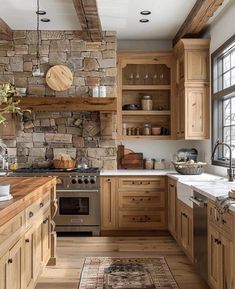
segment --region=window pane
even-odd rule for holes
[[[231,67],[235,67],[235,52],[234,50],[231,54]]]
[[[224,126],[229,125],[230,125],[230,120],[231,120],[230,116],[231,106],[231,102],[229,98],[227,101],[226,99],[223,103],[223,124]]]
[[[223,130],[223,141],[228,144],[230,145],[230,127],[224,127]]]
[[[233,145],[234,147],[235,143],[235,126],[232,126],[231,129],[231,145]]]
[[[223,72],[228,71],[230,68],[230,54],[226,55],[223,59]]]
[[[225,72],[223,79],[223,87],[224,89],[229,87],[230,85],[230,71],[226,73]]]
[[[230,117],[231,121],[231,125],[235,125],[235,98],[233,98],[235,97],[231,98],[231,119]]]
[[[231,85],[235,85],[235,68],[231,70]]]

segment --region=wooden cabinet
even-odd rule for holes
[[[234,213],[227,213],[222,216],[217,213],[214,202],[209,202],[208,207],[209,222],[208,231],[208,281],[210,286],[214,289],[235,289],[234,276],[234,272],[235,266],[234,262],[235,258],[234,253],[234,229],[233,225],[234,221]]]
[[[162,53],[158,52],[132,53],[134,52],[124,53],[120,52],[118,55],[118,139],[171,139],[173,136],[174,128],[173,130],[174,122],[172,112],[173,107],[172,102],[175,85],[175,61],[172,53],[168,52]],[[143,125],[148,123],[153,127],[161,127],[161,134],[157,135],[144,135]],[[152,96],[152,110],[143,110],[141,104],[141,98],[146,95]],[[122,107],[127,104],[134,104],[138,106],[138,110],[126,110]],[[129,129],[133,128],[133,132],[132,135],[124,133]],[[136,127],[139,134],[135,133]]]
[[[209,39],[181,39],[174,48],[174,53],[176,57],[176,109],[177,107],[176,116],[176,135],[177,139],[206,139],[210,137],[210,104],[209,61]]]
[[[41,227],[42,227],[41,230],[42,236],[41,234],[42,250],[42,264],[43,266],[46,265],[50,257],[51,240],[50,237],[50,212],[48,209],[43,215],[43,217]]]
[[[24,280],[24,284],[26,289],[30,289],[33,288],[34,284],[34,279],[35,273],[34,275],[35,253],[35,236],[34,227],[31,227],[26,233],[25,235],[24,242],[25,243],[24,248],[24,265],[25,271]]]
[[[177,181],[170,178],[168,178],[168,229],[174,238],[177,239]]]
[[[182,202],[178,200],[177,205],[177,232],[178,242],[181,246],[184,251],[192,261],[193,259],[193,214],[192,209]]]
[[[0,124],[0,138],[3,139],[14,139],[16,136],[16,118],[15,114],[9,114],[11,113],[4,115],[6,119],[6,121],[4,123]]]
[[[116,211],[118,206],[116,201],[118,197],[117,192],[116,177],[101,177],[101,230],[111,230],[116,229],[117,225],[116,218]]]

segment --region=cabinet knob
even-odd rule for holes
[[[34,214],[31,210],[29,213],[29,218],[33,217]]]
[[[132,198],[132,201],[135,201],[135,198]]]
[[[46,218],[43,222],[43,224],[46,224],[48,222],[49,218]]]
[[[25,242],[28,243],[31,241],[27,238],[26,240],[25,238]]]
[[[8,259],[8,264],[12,264],[13,262],[12,258]]]
[[[227,223],[226,220],[222,219],[222,223],[225,224]]]
[[[170,187],[174,188],[174,185],[172,184],[170,184]]]
[[[107,182],[111,182],[111,179],[107,179]]]
[[[39,204],[40,208],[44,207],[44,203],[42,202]]]

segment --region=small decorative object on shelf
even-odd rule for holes
[[[21,100],[14,100],[13,96],[20,96],[17,92],[14,85],[10,83],[4,83],[0,85],[0,105],[1,103],[0,112],[0,123],[3,123],[6,119],[4,116],[5,114],[12,113],[22,114],[25,110],[23,110],[18,106],[20,101]]]
[[[141,102],[141,106],[142,110],[148,111],[152,110],[153,106],[152,96],[147,95],[143,95],[145,96],[142,96]]]

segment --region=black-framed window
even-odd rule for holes
[[[234,35],[212,54],[211,62],[212,64],[212,150],[215,145],[217,139],[226,143],[231,146],[232,150],[232,156],[234,165],[235,163],[235,35]],[[213,162],[213,164],[224,166],[228,166],[229,150],[225,147],[219,147],[217,153]]]

